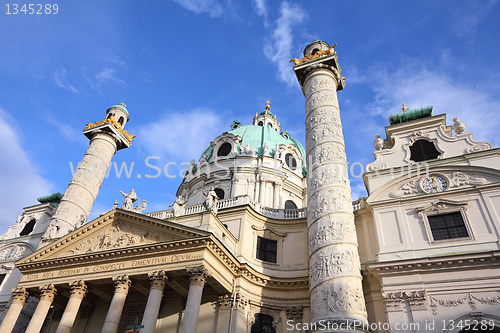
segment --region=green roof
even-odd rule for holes
[[[112,108],[118,108],[125,112],[126,113],[128,118],[127,121],[130,119],[130,116],[126,107],[125,103],[120,103],[116,105],[114,105],[108,109],[108,110]]]
[[[390,125],[392,125],[410,121],[423,118],[432,116],[433,114],[433,106],[431,105],[432,106],[428,106],[416,109],[405,111],[390,115],[389,118]]]
[[[44,203],[50,203],[54,206],[57,207],[61,200],[63,196],[64,195],[59,192],[56,193],[44,196],[37,198],[37,201],[43,204]]]
[[[263,151],[262,147],[266,141],[269,148],[268,156],[274,157],[275,146],[292,144],[295,145],[304,159],[306,154],[304,149],[300,142],[288,136],[288,132],[279,133],[273,128],[269,126],[247,125],[245,126],[241,126],[227,132],[240,137],[243,139],[238,145],[237,150],[239,154],[241,152],[240,145],[248,145],[255,148],[255,151],[258,156],[263,156]],[[212,147],[210,146],[205,149],[202,155],[207,156],[210,160],[212,153]],[[303,172],[305,172],[305,164],[303,167]]]

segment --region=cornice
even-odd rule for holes
[[[428,273],[432,271],[454,270],[459,269],[484,268],[492,268],[492,266],[500,266],[500,251],[492,251],[488,252],[451,255],[436,257],[430,257],[414,259],[402,260],[383,262],[364,263],[364,265],[369,272],[380,276],[406,273],[411,272],[423,272]]]

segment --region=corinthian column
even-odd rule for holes
[[[309,258],[311,322],[327,321],[339,324],[347,324],[347,331],[366,331],[367,316],[361,280],[358,250],[351,199],[351,191],[347,173],[347,162],[336,91],[344,88],[344,82],[341,75],[336,53],[326,42],[316,41],[307,46],[304,52],[305,59],[295,60],[294,69],[305,97],[306,121],[306,144],[308,171],[307,177]]]
[[[34,313],[30,321],[25,333],[39,333],[42,327],[48,313],[51,305],[57,293],[57,291],[53,284],[47,284],[49,285],[40,286],[40,300]]]
[[[162,298],[165,285],[167,278],[164,271],[156,271],[148,274],[150,278],[151,282],[151,287],[141,325],[145,327],[140,330],[143,333],[154,333],[156,326],[157,321]]]
[[[118,277],[114,277],[113,280],[115,284],[115,291],[104,323],[101,333],[116,333],[118,330],[120,319],[123,309],[128,292],[131,285],[131,282],[127,275],[123,275]]]
[[[12,294],[12,302],[10,307],[5,317],[4,318],[0,327],[0,332],[5,333],[10,333],[14,327],[23,307],[28,296],[28,293],[25,288],[18,287],[18,288],[13,289]]]
[[[206,280],[210,275],[204,266],[199,266],[197,267],[189,268],[188,271],[191,275],[190,281],[190,285],[182,324],[181,333],[192,333],[196,332],[197,325],[201,303],[202,295],[203,288],[206,282]]]
[[[65,310],[57,328],[56,333],[70,333],[73,326],[80,307],[81,303],[87,292],[87,287],[84,281],[81,280],[70,283],[70,293],[71,295],[67,304]]]

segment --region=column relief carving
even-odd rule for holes
[[[29,295],[25,288],[21,287],[18,287],[12,290],[12,302],[15,303],[24,303],[28,297]]]
[[[128,276],[129,275],[119,275],[121,276],[113,277],[112,279],[115,285],[115,291],[116,293],[120,293],[127,294],[131,285],[131,281]]]
[[[195,284],[202,287],[205,285],[207,279],[210,275],[210,274],[206,268],[203,265],[195,267],[189,268],[188,267],[187,272],[191,275],[190,280],[190,284]]]
[[[151,289],[156,289],[163,290],[165,286],[165,284],[168,279],[168,278],[165,273],[166,272],[162,270],[160,271],[156,271],[151,273],[147,273],[151,281]]]
[[[49,300],[51,303],[57,294],[57,290],[53,284],[47,284],[39,287],[40,291],[40,298],[43,298]]]
[[[71,297],[77,297],[83,299],[85,296],[87,292],[87,286],[83,280],[78,280],[70,283],[70,291]]]

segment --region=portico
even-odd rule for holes
[[[202,304],[210,300],[216,302],[220,296],[232,292],[231,267],[219,259],[234,261],[228,257],[220,243],[209,233],[181,226],[147,224],[158,220],[142,216],[138,219],[129,213],[116,210],[90,223],[87,227],[60,240],[42,252],[36,252],[18,264],[24,275],[19,285],[31,296],[39,297],[40,301],[26,332],[40,332],[43,327],[58,333],[68,333],[75,327],[92,326],[90,331],[108,333],[125,331],[125,327],[132,324],[137,315],[143,327],[140,332],[154,332],[158,325],[174,328],[179,327],[194,332],[198,324],[198,317]],[[119,245],[137,242],[137,246],[127,246],[123,250]],[[149,245],[149,239],[161,240]],[[165,322],[158,321],[159,317],[166,318]],[[159,228],[168,229],[160,233]],[[74,238],[81,238],[80,243]]]

